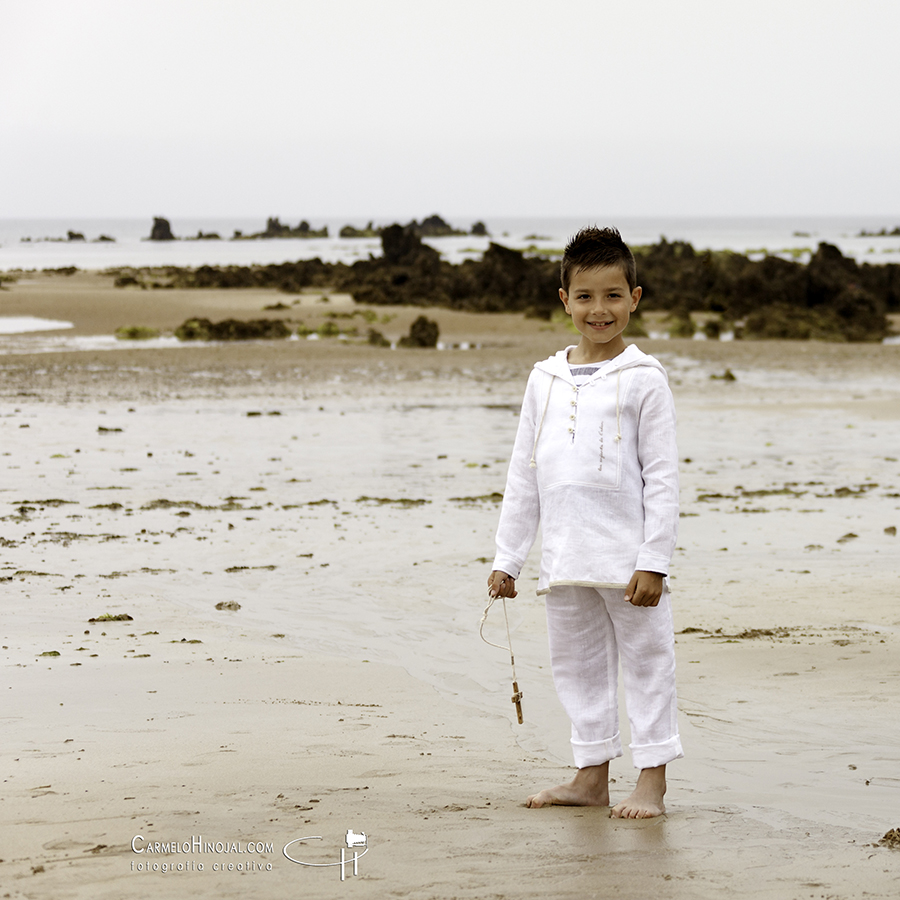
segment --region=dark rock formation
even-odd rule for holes
[[[328,238],[328,226],[318,230],[310,227],[307,221],[301,221],[297,227],[293,228],[289,225],[281,223],[279,217],[268,217],[265,231],[245,236],[241,231],[235,230],[232,240],[251,240],[281,238]]]
[[[486,226],[482,221],[478,221],[473,224],[471,228],[471,235],[476,236],[490,236]]]
[[[359,261],[338,273],[337,284],[339,289],[353,293],[358,302],[378,304],[438,305],[450,305],[450,300],[443,288],[441,274],[454,268],[441,262],[439,253],[423,243],[410,228],[396,224],[383,228],[381,236],[383,257]]]
[[[291,231],[290,226],[281,223],[278,217],[269,217],[266,224],[266,228],[262,235],[269,237],[287,236]]]
[[[858,282],[859,268],[855,260],[843,256],[839,248],[822,241],[806,268],[807,282],[806,296],[808,306],[831,305],[848,284]]]
[[[360,229],[348,224],[342,227],[339,232],[340,238],[367,238],[380,237],[382,230],[380,227],[374,227],[373,222],[369,221],[365,227]]]
[[[158,241],[163,241],[176,240],[173,234],[168,220],[161,217],[154,217],[153,224],[149,240]]]
[[[403,347],[424,348],[433,348],[437,345],[439,334],[439,327],[437,323],[423,316],[419,316],[411,325],[409,335],[400,339],[399,345]]]
[[[423,259],[431,260],[439,258],[439,253],[435,250],[422,243],[416,232],[408,226],[405,227],[395,224],[383,229],[381,237],[384,263],[391,266],[412,266]]]
[[[420,224],[413,220],[406,226],[408,230],[420,237],[440,237],[458,235],[464,235],[466,232],[456,230],[438,215],[434,214],[426,218]]]
[[[206,265],[193,269],[166,267],[165,274],[170,288],[229,288],[274,287],[289,293],[299,293],[304,287],[328,287],[333,285],[336,277],[336,270],[341,271],[345,267],[326,264],[317,258],[289,263],[249,266],[214,266]]]
[[[732,252],[696,252],[688,242],[662,240],[655,245],[635,248],[639,283],[643,288],[642,309],[675,313],[681,333],[687,334],[691,313],[712,313],[726,326],[747,337],[786,337],[837,340],[881,340],[888,332],[887,313],[900,311],[900,264],[868,265],[843,256],[836,247],[821,243],[808,265],[770,255],[758,260]],[[492,242],[481,258],[451,266],[409,226],[394,224],[381,229],[382,256],[345,264],[327,264],[318,259],[263,266],[202,266],[195,270],[167,268],[163,279],[140,283],[142,287],[274,287],[293,293],[309,287],[330,288],[351,293],[359,303],[435,306],[476,311],[517,311],[548,318],[558,307],[558,263]],[[122,278],[122,286],[135,282]]]
[[[888,232],[887,228],[883,227],[878,231],[868,231],[864,229],[859,232],[857,236],[860,237],[893,237],[900,236],[900,226],[897,226]]]
[[[703,333],[707,339],[714,340],[719,340],[721,335],[721,325],[719,321],[715,320],[707,320],[703,326]]]
[[[644,290],[641,307],[648,310],[656,309],[719,312],[727,321],[738,322],[746,318],[745,337],[784,337],[838,340],[881,340],[888,332],[887,312],[900,310],[900,266],[859,264],[831,244],[821,243],[808,265],[770,256],[757,261],[736,253],[707,251],[698,255],[688,243],[662,241],[657,245],[636,249],[638,279]]]
[[[272,339],[283,339],[290,336],[290,330],[282,320],[270,320],[266,319],[245,321],[230,319],[215,323],[205,318],[188,319],[175,330],[175,336],[182,341],[200,340],[205,341],[217,340],[222,341]]]
[[[559,282],[558,265],[539,258],[528,257],[522,252],[491,242],[480,263],[467,266],[474,277],[477,293],[480,299],[479,308],[488,311],[499,311],[513,309],[541,317],[547,317],[560,306],[558,295]]]
[[[381,332],[373,328],[369,328],[367,338],[369,344],[374,346],[385,347],[390,347],[391,343]]]
[[[70,229],[67,233],[67,240],[70,242],[76,241],[77,242],[85,242],[85,237],[83,233],[75,232]]]
[[[775,303],[752,312],[746,317],[742,336],[749,339],[836,340],[844,340],[840,335],[840,323],[832,312],[827,310],[815,310],[779,303]]]

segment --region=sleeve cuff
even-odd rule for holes
[[[492,570],[505,572],[514,579],[518,580],[521,570],[521,565],[509,558],[496,556],[492,565]]]
[[[663,555],[647,552],[639,553],[635,569],[639,571],[644,571],[653,572],[664,575],[668,574],[670,559]]]

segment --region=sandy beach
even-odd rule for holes
[[[574,341],[564,326],[515,316],[428,311],[449,350],[393,350],[327,339],[179,347],[102,343],[118,326],[145,325],[171,331],[188,317],[286,317],[314,327],[332,311],[353,312],[351,298],[311,294],[285,312],[262,312],[286,296],[272,291],[122,291],[107,276],[27,276],[0,293],[0,314],[71,321],[66,331],[2,338],[13,351],[0,354],[0,586],[5,704],[0,803],[0,896],[33,900],[208,897],[581,898],[895,898],[900,874],[900,849],[878,842],[900,823],[900,586],[900,346],[776,342],[638,341],[667,366],[678,409],[683,515],[672,577],[684,759],[670,766],[666,816],[646,821],[611,820],[606,809],[525,809],[524,797],[571,772],[567,724],[552,688],[535,564],[525,574],[509,611],[526,723],[515,723],[508,657],[477,636],[497,516],[524,383],[533,362]],[[399,338],[423,310],[377,307],[385,336]],[[356,874],[337,865],[348,829],[368,837]],[[614,799],[627,795],[636,777],[627,755],[612,765]],[[503,643],[502,610],[492,610],[487,635]]]

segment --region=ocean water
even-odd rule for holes
[[[329,262],[351,262],[381,253],[379,239],[342,239],[336,236],[344,224],[363,227],[370,218],[377,224],[390,224],[395,220],[373,216],[355,219],[306,217],[314,229],[328,225],[330,237],[321,239],[230,240],[236,229],[248,234],[264,230],[265,221],[251,217],[169,219],[178,241],[148,242],[153,219],[0,219],[0,272],[74,266],[83,269],[104,269],[122,266],[176,266],[269,264],[317,257]],[[778,217],[610,217],[598,216],[543,218],[446,217],[452,226],[467,231],[476,220],[486,223],[490,237],[458,236],[427,240],[451,263],[481,255],[491,240],[515,248],[559,249],[578,228],[588,224],[614,224],[632,246],[654,243],[661,239],[689,241],[696,249],[728,249],[743,253],[769,252],[803,260],[822,240],[837,245],[845,254],[870,263],[900,262],[900,237],[860,237],[862,231],[892,230],[900,225],[900,212],[896,216]],[[222,240],[193,240],[199,231],[220,233]],[[86,241],[70,242],[65,239],[68,231],[83,233]],[[282,222],[296,226],[301,216],[281,217]],[[102,234],[114,238],[116,242],[97,242]]]

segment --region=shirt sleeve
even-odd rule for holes
[[[533,372],[529,379],[523,402],[513,451],[509,467],[496,537],[496,554],[492,569],[505,572],[517,579],[536,538],[540,520],[540,507],[536,471],[531,465],[537,422],[537,373]]]
[[[666,575],[675,549],[679,514],[678,457],[676,439],[676,421],[674,400],[664,376],[656,370],[649,370],[648,385],[641,404],[638,428],[638,455],[643,481],[644,539],[638,553],[636,570],[651,571]]]

